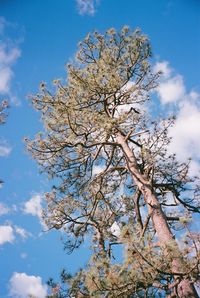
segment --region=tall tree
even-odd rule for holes
[[[74,64],[68,66],[67,84],[63,85],[60,80],[55,80],[56,91],[52,94],[42,82],[39,94],[32,98],[35,108],[41,112],[45,128],[45,133],[39,133],[34,140],[27,140],[27,147],[42,168],[56,183],[51,192],[46,194],[47,207],[44,216],[48,228],[64,229],[66,233],[65,248],[71,252],[87,239],[91,240],[92,257],[87,266],[72,277],[64,273],[62,275],[64,290],[50,280],[56,297],[152,297],[162,295],[170,295],[167,297],[198,297],[193,283],[198,279],[198,235],[189,231],[187,220],[192,213],[199,212],[199,191],[197,177],[188,177],[189,161],[179,164],[174,155],[169,155],[166,150],[170,140],[167,133],[169,128],[174,122],[173,118],[152,121],[147,109],[147,102],[157,84],[158,74],[153,74],[149,60],[151,53],[150,45],[147,37],[141,34],[139,30],[133,31],[124,26],[120,32],[110,29],[103,35],[96,32],[89,34],[81,43]],[[113,246],[118,246],[118,250],[124,251],[123,260],[113,261]],[[182,247],[175,239],[175,235],[179,234],[183,235],[183,228],[187,231]]]

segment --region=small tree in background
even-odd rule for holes
[[[51,192],[46,194],[47,207],[44,213],[45,222],[49,228],[63,229],[66,233],[65,248],[71,252],[86,240],[91,240],[92,257],[87,266],[73,277],[63,272],[61,284],[49,282],[53,289],[53,297],[160,297],[198,297],[193,284],[198,280],[199,261],[198,250],[198,235],[189,231],[188,222],[194,212],[199,213],[199,191],[197,178],[188,176],[189,162],[178,163],[174,155],[167,155],[167,147],[170,141],[167,131],[175,123],[173,118],[157,121],[149,116],[146,102],[150,99],[151,93],[157,85],[158,74],[153,74],[149,62],[151,51],[148,39],[137,30],[133,32],[125,27],[118,33],[112,28],[103,35],[98,33],[90,34],[80,43],[75,63],[68,65],[67,85],[62,85],[59,80],[55,80],[56,92],[52,94],[42,83],[40,91],[32,100],[35,108],[41,112],[45,128],[45,133],[39,133],[33,141],[27,140],[27,147],[41,167],[51,178],[55,178],[56,183]],[[113,246],[123,251],[123,261],[114,261]],[[180,229],[182,234],[186,230],[185,238],[177,242],[174,237]]]

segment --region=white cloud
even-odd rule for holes
[[[99,4],[100,0],[76,0],[78,10],[79,14],[83,15],[87,14],[90,15],[94,15],[96,11],[95,6],[97,6]]]
[[[5,224],[0,226],[0,245],[2,245],[6,243],[6,242],[13,243],[16,237],[16,235],[19,235],[23,240],[27,238],[27,237],[31,235],[31,234],[21,227],[17,226],[13,226],[11,223],[7,223]],[[1,207],[4,208],[0,211],[0,215],[5,214],[9,211],[11,210],[1,204],[0,205],[0,209]]]
[[[175,103],[179,101],[183,100],[186,94],[186,91],[183,79],[183,77],[179,74],[174,75],[173,73],[173,69],[169,66],[169,62],[165,61],[161,61],[163,62],[157,62],[154,67],[153,69],[154,73],[161,72],[162,72],[162,74],[160,78],[160,83],[156,90],[159,98],[161,102],[163,105],[171,103]]]
[[[200,124],[200,106],[195,102],[191,100],[191,96],[187,96],[186,100],[181,103],[180,109],[177,114],[177,118],[175,124],[169,131],[170,136],[172,137],[172,141],[169,149],[171,154],[173,152],[177,154],[177,158],[180,160],[184,160],[187,158],[192,157],[198,159],[200,158],[200,128],[199,130]]]
[[[41,194],[34,194],[31,198],[31,199],[26,202],[25,201],[24,208],[24,212],[28,214],[32,214],[30,215],[41,217],[42,211],[42,206],[41,201],[42,203],[42,198]]]
[[[93,176],[98,175],[104,171],[105,170],[105,166],[98,165],[100,166],[95,165],[94,167],[93,165],[93,169],[92,172]]]
[[[20,256],[22,259],[26,259],[28,255],[27,254],[26,252],[22,252],[20,255]]]
[[[42,280],[41,277],[37,276],[31,275],[30,276],[25,273],[21,273],[15,272],[12,276],[9,283],[10,285],[10,294],[12,297],[19,298],[26,298],[30,295],[31,295],[38,298],[45,298],[47,295],[47,285],[42,284]]]
[[[12,149],[11,148],[11,147],[4,145],[0,145],[0,155],[1,157],[5,157],[9,155]]]
[[[157,92],[162,105],[169,104],[169,109],[176,107],[176,121],[173,127],[169,128],[169,136],[172,137],[172,140],[168,150],[169,154],[176,153],[177,159],[182,162],[190,158],[194,159],[191,161],[189,173],[192,175],[196,175],[200,173],[200,166],[199,162],[200,158],[200,128],[200,94],[194,91],[186,92],[186,88],[184,84],[183,77],[179,74],[173,75],[173,71],[170,67],[168,62],[164,61],[155,64],[154,70],[155,72],[159,71],[163,71],[163,77],[161,77],[161,82],[157,89]]]
[[[10,90],[11,80],[13,76],[12,65],[20,56],[20,51],[19,49],[15,47],[11,49],[7,49],[9,46],[4,43],[0,44],[0,94],[5,95],[5,94],[10,95]]]
[[[0,228],[0,245],[2,245],[7,242],[12,243],[15,239],[14,232],[12,226],[8,225],[1,225]]]
[[[190,175],[188,176],[199,176],[200,178],[200,166],[199,162],[195,160],[191,160],[188,174]]]
[[[42,195],[40,194],[34,194],[31,198],[31,199],[25,202],[24,205],[23,211],[27,214],[30,214],[34,216],[38,217],[39,221],[43,228],[47,228],[46,227],[44,220],[42,218]]]
[[[4,66],[0,68],[0,94],[8,94],[10,89],[10,82],[13,75],[13,73],[9,67],[5,66]]]
[[[0,140],[0,157],[6,157],[10,154],[12,149],[8,144],[6,140]]]
[[[178,75],[174,76],[174,77],[167,79],[160,83],[157,89],[158,95],[162,104],[173,103],[179,101],[183,99],[185,95],[185,88],[182,76]]]
[[[165,61],[161,62],[157,62],[154,67],[153,69],[154,73],[156,73],[161,72],[163,77],[165,78],[169,78],[171,74],[172,70],[170,66],[169,67],[169,62]]]
[[[26,239],[29,235],[30,237],[30,233],[23,228],[18,226],[15,226],[15,231],[22,239]]]
[[[0,45],[0,63],[3,65],[9,65],[15,63],[15,61],[19,58],[21,54],[20,51],[17,47],[9,48],[9,46],[5,43],[1,44]]]
[[[121,95],[129,95],[129,101],[128,105],[127,103],[122,104],[122,103],[116,107],[116,112],[115,117],[117,118],[123,113],[127,113],[131,111],[133,109],[138,110],[140,114],[141,113],[147,112],[147,105],[141,105],[141,101],[145,100],[144,99],[143,96],[140,91],[136,86],[134,81],[129,81],[123,86],[117,94],[117,96],[121,97]]]
[[[5,205],[6,204],[0,203],[0,216],[4,215],[9,213],[10,209]]]
[[[111,232],[114,236],[119,237],[120,237],[121,231],[120,227],[116,221],[112,224],[112,225],[110,229]]]
[[[5,38],[4,35],[5,28],[9,25],[4,18],[0,18],[0,35],[1,39],[0,44],[0,95],[8,95],[12,101],[11,82],[14,75],[12,68],[12,66],[17,60],[20,56],[21,54],[20,50],[16,44],[14,45],[10,40]]]

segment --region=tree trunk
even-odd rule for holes
[[[178,246],[174,239],[174,236],[171,231],[168,225],[166,217],[154,192],[150,182],[141,174],[139,169],[137,163],[136,159],[125,138],[121,133],[117,133],[117,142],[121,147],[125,156],[126,160],[127,166],[130,172],[135,183],[143,195],[146,204],[148,208],[149,215],[150,215],[156,232],[161,246],[164,248],[170,243],[174,242],[177,247],[177,252],[179,251]],[[190,282],[189,279],[183,279],[179,284],[177,288],[178,297],[183,298],[198,298],[198,295],[194,287]],[[175,273],[181,272],[181,262],[180,258],[173,259],[171,270]]]
[[[178,297],[185,298],[196,297],[194,298],[198,297],[197,298],[200,296],[197,293],[197,292],[193,284],[188,281],[187,279],[183,279],[178,285],[177,289]]]

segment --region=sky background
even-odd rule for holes
[[[177,123],[170,132],[173,139],[170,150],[177,153],[179,160],[192,156],[194,160],[191,167],[191,174],[199,172],[200,148],[200,26],[200,0],[94,0],[0,0],[0,99],[8,99],[10,104],[6,124],[0,127],[0,178],[5,182],[0,190],[0,297],[26,298],[29,291],[39,298],[44,298],[47,292],[46,282],[50,276],[58,278],[60,270],[64,267],[73,272],[85,264],[89,254],[86,244],[72,255],[68,255],[63,251],[62,236],[61,232],[43,232],[44,228],[41,218],[41,212],[44,191],[50,191],[50,184],[45,175],[41,175],[35,163],[26,152],[23,140],[25,136],[33,138],[34,134],[42,129],[42,125],[38,115],[31,106],[27,96],[37,93],[40,82],[44,81],[50,86],[53,79],[66,78],[65,64],[73,58],[76,51],[78,42],[85,37],[87,33],[97,30],[103,33],[107,28],[114,27],[119,30],[124,24],[133,28],[140,27],[143,33],[147,34],[152,44],[153,54],[152,64],[155,71],[162,70],[163,75],[150,108],[160,114],[165,115],[172,112],[177,115]]]

